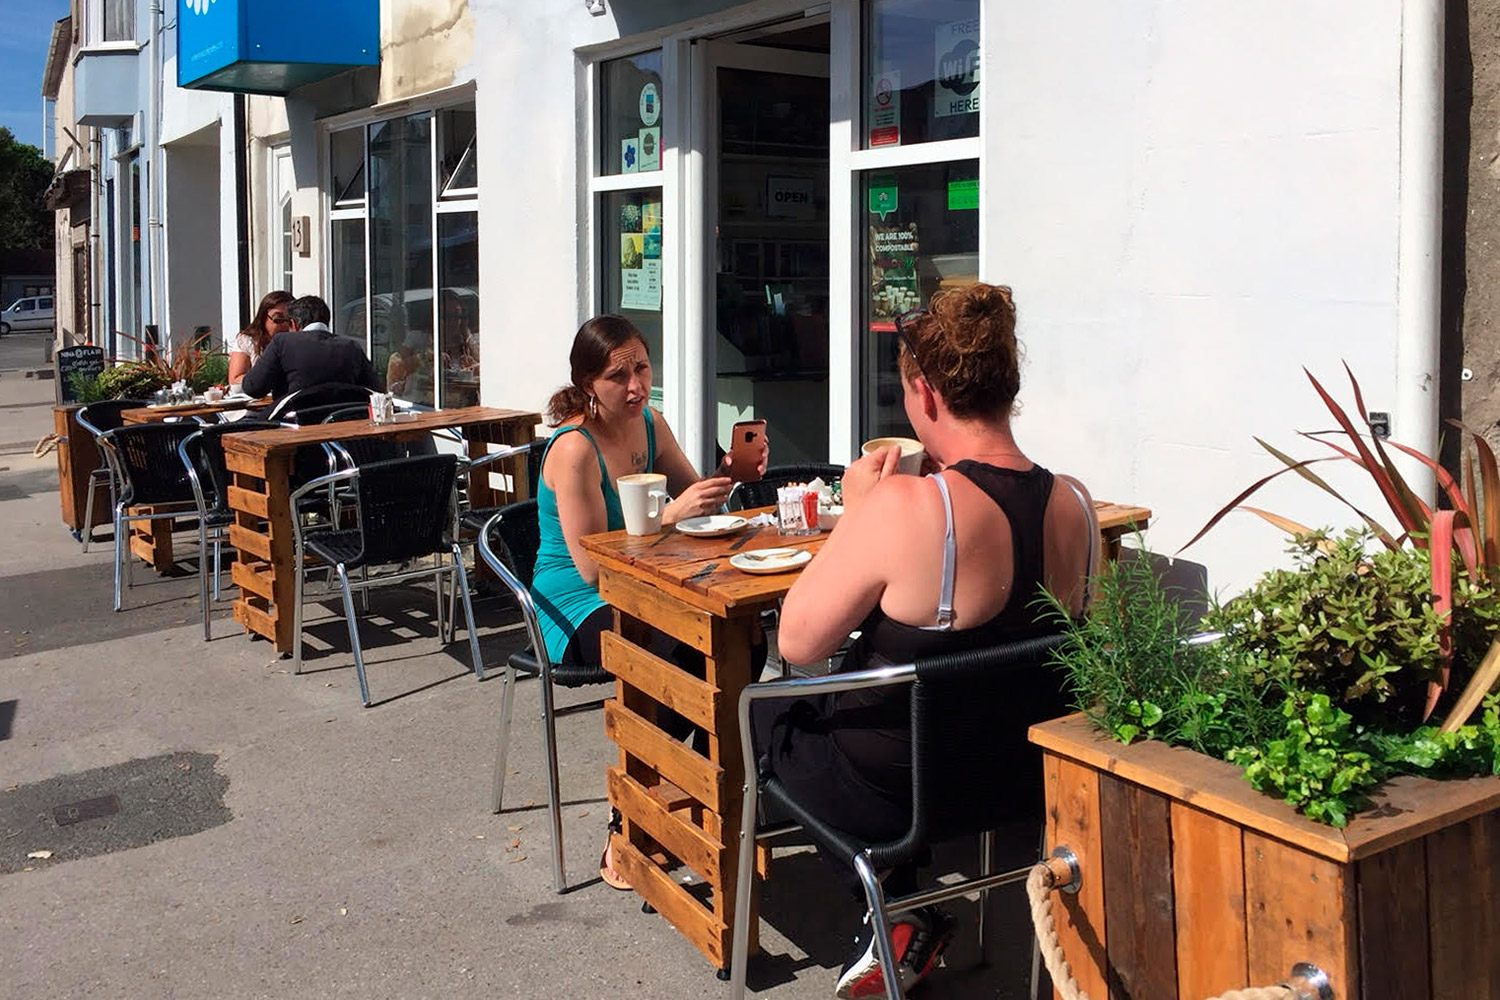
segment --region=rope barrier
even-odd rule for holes
[[[1057,932],[1052,910],[1052,891],[1068,884],[1075,877],[1069,865],[1055,858],[1050,862],[1038,863],[1027,876],[1026,887],[1032,920],[1042,959],[1057,993],[1065,1000],[1090,1000],[1089,995],[1080,988],[1064,956]],[[1306,984],[1306,989],[1287,983],[1270,986],[1232,990],[1206,1000],[1318,1000],[1332,995],[1326,989],[1326,979],[1320,971],[1300,964],[1293,969],[1293,977]]]
[[[56,449],[59,439],[57,433],[48,433],[39,440],[34,448],[33,455],[36,458],[40,458],[52,451]]]

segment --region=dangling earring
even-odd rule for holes
[[[598,420],[598,406],[596,397],[591,396],[588,398],[589,416],[593,419]]]

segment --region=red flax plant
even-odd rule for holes
[[[1338,424],[1339,430],[1299,433],[1334,453],[1322,457],[1296,460],[1257,437],[1256,442],[1285,466],[1252,484],[1216,513],[1182,549],[1191,546],[1234,509],[1244,509],[1295,535],[1307,534],[1311,529],[1287,518],[1255,507],[1243,506],[1242,502],[1273,480],[1291,471],[1350,508],[1388,549],[1399,550],[1407,541],[1430,554],[1431,582],[1437,612],[1445,624],[1440,649],[1443,660],[1441,679],[1430,683],[1423,719],[1429,717],[1448,681],[1452,650],[1451,624],[1455,551],[1467,575],[1476,582],[1500,583],[1500,471],[1494,451],[1479,433],[1454,419],[1448,422],[1469,436],[1463,463],[1463,483],[1458,482],[1436,459],[1408,446],[1392,441],[1383,442],[1364,415],[1368,412],[1357,380],[1345,364],[1362,429],[1308,370],[1304,372]],[[1388,529],[1308,468],[1326,461],[1350,461],[1369,474],[1400,530]],[[1451,733],[1464,724],[1500,676],[1500,642],[1497,638],[1439,729]],[[1435,510],[1410,488],[1386,448],[1396,449],[1432,471],[1449,506]]]
[[[194,386],[205,364],[218,357],[223,357],[222,353],[211,349],[211,328],[202,327],[176,345],[169,345],[167,353],[163,353],[161,346],[123,332],[119,334],[140,347],[141,355],[140,359],[123,363],[148,370],[163,379],[167,385],[180,381]]]

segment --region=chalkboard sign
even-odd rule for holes
[[[95,346],[80,345],[60,349],[55,356],[55,380],[59,404],[78,402],[70,376],[77,373],[87,377],[100,375],[105,370],[105,354],[103,349]]]

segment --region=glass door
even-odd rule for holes
[[[735,420],[766,418],[776,464],[826,460],[828,456],[830,255],[829,238],[829,73],[827,24],[738,34],[736,42],[710,40],[694,43],[695,76],[707,93],[693,144],[701,156],[702,239],[688,259],[689,274],[702,274],[702,369],[713,378],[703,400],[705,424],[715,442],[726,443]]]

